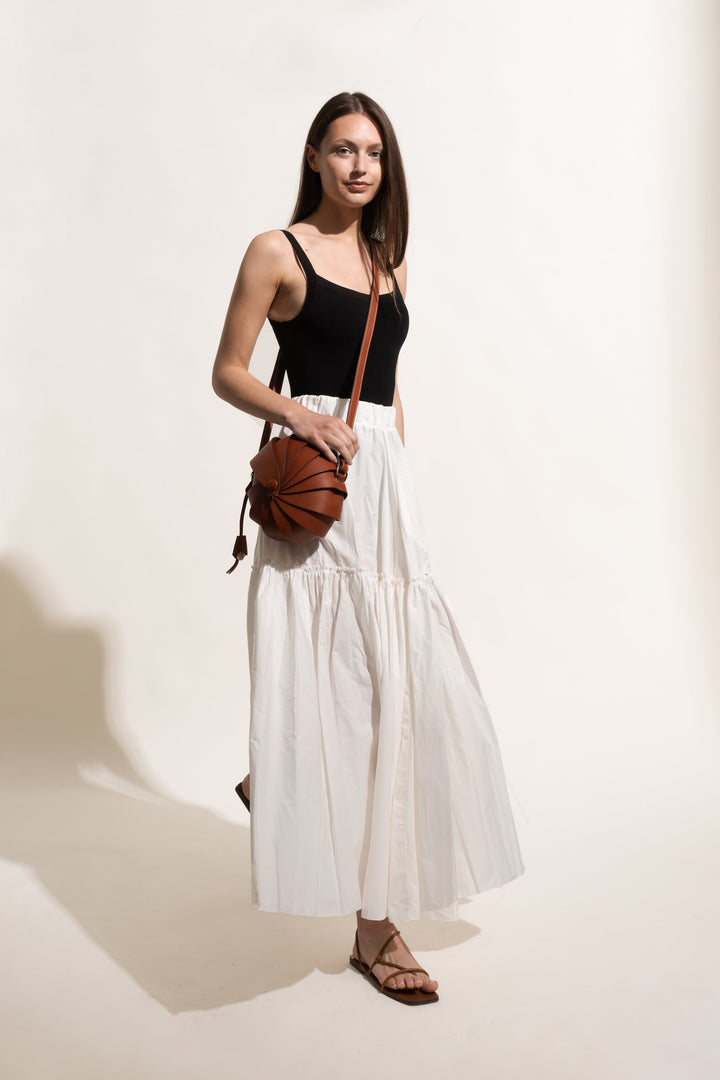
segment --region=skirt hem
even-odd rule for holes
[[[521,868],[511,876],[488,884],[476,892],[460,896],[444,908],[418,908],[403,914],[391,910],[381,915],[376,912],[365,913],[360,903],[342,911],[334,910],[318,911],[291,910],[281,906],[271,907],[251,900],[251,907],[260,912],[268,914],[278,914],[311,918],[339,918],[354,914],[360,909],[363,918],[379,921],[386,918],[393,922],[405,922],[416,921],[424,916],[445,921],[457,921],[461,918],[456,908],[460,903],[468,902],[496,888],[500,889],[523,876],[527,868],[521,863]]]

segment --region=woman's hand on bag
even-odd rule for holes
[[[339,452],[346,464],[350,465],[358,447],[358,439],[353,429],[341,418],[316,412],[298,404],[300,411],[286,422],[294,434],[318,447],[328,459],[334,463],[337,459],[335,451]]]

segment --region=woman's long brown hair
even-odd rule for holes
[[[403,261],[407,244],[409,221],[408,195],[403,163],[394,129],[384,110],[371,98],[360,92],[342,92],[329,99],[321,108],[312,123],[306,141],[298,195],[289,225],[303,220],[316,210],[322,199],[322,187],[320,175],[310,167],[305,153],[308,143],[317,151],[331,123],[340,117],[353,113],[365,114],[377,128],[382,140],[382,181],[378,195],[363,207],[360,227],[369,247],[374,250],[380,266],[392,280],[391,271]]]

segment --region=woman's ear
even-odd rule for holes
[[[306,148],[306,159],[310,168],[314,171],[319,171],[319,168],[317,160],[317,152],[311,144],[308,144]]]

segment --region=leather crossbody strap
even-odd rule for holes
[[[355,375],[348,413],[346,421],[349,427],[353,427],[361,391],[365,368],[375,324],[379,300],[379,275],[377,263],[374,253],[371,249],[372,269],[372,285],[369,309]],[[286,372],[286,366],[280,349],[268,386],[270,389],[280,393]],[[260,451],[269,441],[273,421],[267,420],[264,426],[259,446]]]
[[[352,429],[357,409],[368,355],[375,324],[379,300],[379,274],[375,254],[371,247],[372,271],[372,284],[369,309],[355,375],[346,422]],[[226,572],[231,574],[239,563],[247,554],[247,542],[243,530],[244,515],[254,477],[254,473],[245,490],[244,498],[240,515],[239,530],[233,550],[234,565]],[[269,383],[269,388],[279,393],[283,384],[286,367],[280,350]],[[273,421],[267,420],[264,425],[258,452],[262,450],[269,441]],[[343,479],[346,472],[346,465],[343,472],[343,459],[339,454],[336,469],[336,476]]]
[[[368,354],[375,325],[379,299],[379,276],[376,258],[373,251],[372,256],[372,287],[369,310],[357,368],[346,422],[352,430],[359,400]]]

